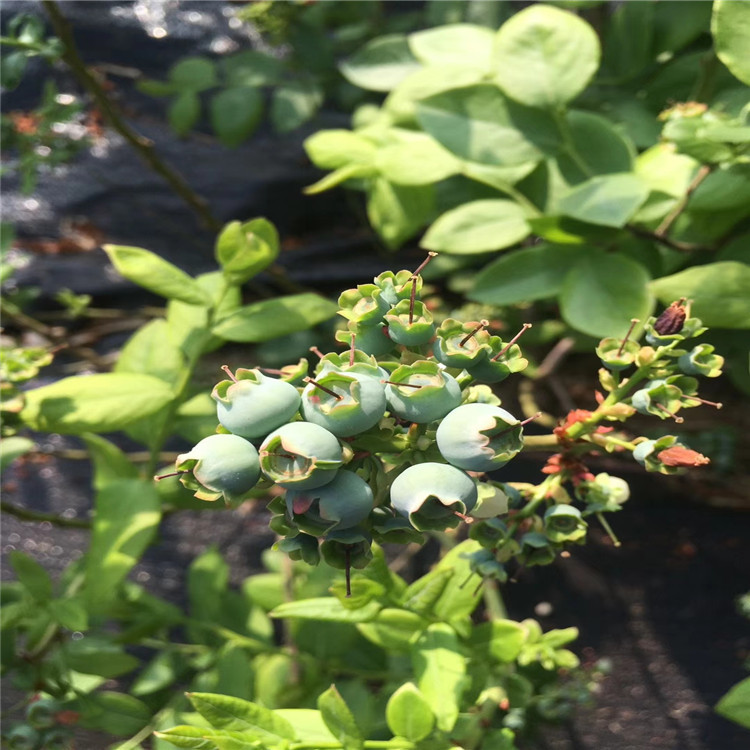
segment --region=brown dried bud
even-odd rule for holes
[[[679,445],[675,445],[658,453],[657,457],[665,466],[680,467],[694,467],[709,464],[710,459],[694,450]]]
[[[683,306],[683,300],[674,302],[658,317],[653,326],[654,330],[660,335],[672,335],[678,333],[682,330],[684,322],[686,318],[686,311]]]

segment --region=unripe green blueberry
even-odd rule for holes
[[[523,428],[518,420],[501,407],[485,404],[474,403],[462,405],[450,412],[440,424],[436,436],[437,444],[441,454],[448,462],[460,468],[471,471],[486,472],[500,468],[513,458],[523,447]]]
[[[361,477],[350,471],[340,470],[332,481],[319,488],[304,490],[290,490],[286,493],[287,513],[294,523],[306,532],[315,536],[320,536],[336,529],[348,529],[364,521],[373,509],[374,500],[371,488]]]
[[[458,382],[435,362],[427,360],[420,360],[412,364],[398,366],[390,376],[386,391],[389,410],[395,415],[410,422],[425,424],[442,418],[461,403],[461,390]]]
[[[49,731],[44,734],[41,747],[45,750],[71,750],[73,737],[71,731],[60,728]]]
[[[176,469],[180,472],[190,472],[183,475],[180,480],[188,489],[194,490],[197,498],[210,501],[216,500],[223,495],[227,502],[239,501],[257,483],[260,477],[259,458],[257,450],[250,442],[236,435],[216,434],[203,439],[187,453],[177,456]]]
[[[435,334],[435,328],[433,322],[433,316],[423,303],[418,301],[414,302],[413,307],[410,300],[404,299],[397,303],[384,317],[385,322],[388,327],[388,334],[392,341],[405,346],[418,346],[429,343]]]
[[[632,394],[631,405],[640,413],[653,415],[662,419],[675,418],[675,414],[682,406],[681,400],[682,392],[677,386],[667,384],[663,379],[645,384],[647,385]],[[676,421],[683,421],[680,417]]]
[[[503,381],[511,374],[520,372],[528,366],[528,360],[522,356],[521,348],[514,343],[505,344],[498,336],[491,336],[488,346],[487,358],[483,358],[466,369],[477,380],[487,383],[497,383]]]
[[[55,726],[57,722],[56,715],[61,711],[61,706],[59,702],[53,699],[47,698],[42,698],[29,704],[26,711],[26,718],[29,724],[37,729],[46,729]]]
[[[280,540],[273,546],[285,553],[294,561],[304,561],[306,564],[314,566],[318,564],[320,560],[320,554],[318,540],[313,536],[303,533],[299,533]]]
[[[685,373],[691,375],[701,375],[707,377],[718,377],[721,373],[721,369],[724,363],[724,358],[714,354],[714,347],[708,344],[699,344],[690,351],[680,356],[678,360],[679,368]]]
[[[385,413],[386,401],[384,386],[372,376],[350,371],[346,373],[331,371],[321,375],[313,382],[308,383],[302,394],[302,414],[307,421],[325,428],[338,437],[348,437],[366,431],[378,423]]]
[[[475,482],[465,472],[446,464],[426,462],[411,466],[396,477],[391,486],[390,495],[392,505],[395,510],[408,518],[414,527],[420,531],[435,530],[443,530],[457,526],[460,517],[455,514],[469,514],[476,504],[478,495]]]
[[[222,381],[213,389],[212,396],[217,401],[217,417],[222,426],[234,434],[249,439],[261,438],[290,420],[297,413],[300,403],[300,397],[296,388],[288,382],[267,377],[258,370],[238,369],[235,375],[236,381],[228,380]]]
[[[349,351],[342,353],[328,353],[319,362],[315,369],[316,376],[332,372],[337,372],[367,376],[379,382],[388,377],[388,372],[380,367],[374,356],[370,355],[356,348],[353,353]]]
[[[393,351],[396,345],[389,337],[387,328],[382,324],[367,325],[355,323],[350,321],[346,330],[340,330],[336,332],[335,337],[337,341],[350,345],[353,336],[358,349],[372,356],[379,356],[387,354]]]
[[[503,565],[498,561],[493,553],[488,549],[483,548],[472,553],[469,557],[469,564],[472,572],[482,577],[497,580],[502,583],[508,580],[508,575]]]
[[[448,367],[465,369],[469,370],[488,358],[490,335],[484,327],[488,321],[480,323],[472,322],[464,322],[451,318],[446,318],[437,330],[437,337],[433,345],[433,355],[436,360]]]
[[[616,371],[620,371],[634,364],[636,357],[639,352],[641,347],[637,342],[629,340],[624,341],[621,339],[612,337],[602,339],[596,349],[596,353],[603,363],[609,370]]]
[[[566,504],[559,504],[548,508],[544,516],[544,522],[545,534],[550,541],[557,544],[561,543],[581,540],[586,535],[587,525],[580,511],[572,505]]]
[[[422,288],[422,276],[413,277],[413,272],[408,270],[402,270],[396,273],[390,271],[386,271],[375,277],[374,282],[381,290],[381,296],[391,307],[397,305],[401,300],[410,299],[411,294],[414,281],[416,280],[416,286],[415,295],[419,295]]]
[[[326,536],[321,545],[321,553],[326,563],[332,567],[344,570],[350,567],[357,569],[365,568],[373,558],[371,537],[365,530],[359,527],[349,529],[333,530]]]
[[[8,750],[35,750],[40,747],[40,733],[32,727],[27,725],[18,725],[9,731],[5,737]]]
[[[521,538],[520,543],[519,561],[526,566],[546,565],[554,561],[556,555],[555,550],[550,541],[545,535],[538,532],[533,531],[525,533]]]
[[[313,489],[324,485],[332,481],[343,462],[343,452],[338,439],[330,432],[319,425],[306,422],[294,422],[285,425],[271,433],[263,442],[260,448],[260,464],[262,472],[278,485],[287,489]]]
[[[354,323],[365,325],[374,325],[381,322],[385,313],[390,308],[390,304],[382,298],[382,289],[374,284],[359,285],[354,289],[347,290],[340,295],[338,302],[340,309],[339,314]]]
[[[601,512],[614,512],[620,510],[623,503],[629,499],[630,491],[628,484],[624,479],[604,473],[599,473],[590,481],[581,482],[576,489],[576,496],[586,503],[585,515]]]
[[[389,507],[375,507],[370,520],[374,539],[382,544],[389,543],[397,544],[424,543],[424,536],[413,527],[407,518],[397,514]]]

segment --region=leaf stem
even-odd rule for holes
[[[59,527],[89,529],[91,528],[91,522],[84,519],[70,519],[52,514],[34,511],[3,501],[0,504],[0,511],[8,514],[25,521],[40,522],[47,522]]]

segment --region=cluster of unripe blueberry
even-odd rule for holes
[[[504,409],[487,384],[497,383],[528,366],[517,343],[529,324],[507,342],[489,332],[489,321],[464,322],[449,317],[436,326],[429,308],[420,300],[422,267],[414,271],[387,272],[339,296],[340,313],[348,322],[336,338],[349,346],[346,352],[321,354],[311,376],[306,358],[269,375],[258,369],[224,369],[228,377],[213,388],[219,428],[176,461],[176,472],[198,498],[236,504],[254,488],[284,490],[270,502],[271,527],[281,538],[277,546],[293,557],[315,565],[321,558],[338,568],[364,567],[371,558],[371,543],[421,541],[425,531],[443,531],[471,521],[470,535],[482,544],[471,563],[480,576],[506,579],[505,564],[513,557],[522,565],[546,564],[568,543],[583,543],[587,529],[586,516],[595,514],[610,532],[602,513],[619,510],[630,492],[624,480],[604,474],[594,476],[580,463],[573,445],[596,430],[599,419],[624,420],[636,411],[670,418],[678,408],[708,403],[697,397],[696,375],[717,376],[723,362],[708,344],[679,350],[677,344],[705,330],[696,318],[687,318],[683,300],[645,324],[647,345],[624,339],[603,339],[596,351],[605,366],[599,379],[611,397],[597,417],[577,409],[555,433],[564,452],[552,457],[543,471],[560,475],[554,492],[544,484],[538,498],[485,476],[503,466],[523,449],[523,422]],[[639,439],[629,445],[635,458],[649,469],[667,472],[706,461],[669,435],[655,440]],[[578,414],[593,420],[573,437],[565,430]],[[627,390],[620,393],[621,371],[636,366]],[[562,485],[570,481],[583,512]]]
[[[509,342],[489,333],[487,321],[464,323],[449,317],[438,327],[420,297],[422,265],[417,271],[388,272],[339,296],[340,312],[348,324],[336,337],[350,346],[346,352],[322,354],[310,377],[305,359],[270,376],[258,369],[224,369],[228,377],[213,388],[220,428],[175,462],[181,481],[201,499],[238,503],[253,487],[274,484],[286,491],[269,505],[276,514],[270,526],[283,537],[280,546],[296,558],[316,563],[321,552],[329,563],[342,567],[362,567],[369,561],[371,541],[404,541],[421,538],[420,532],[454,527],[469,514],[487,518],[507,509],[507,492],[502,484],[482,481],[466,472],[490,472],[509,462],[523,448],[523,422],[499,406],[499,401],[483,383],[497,383],[527,366],[516,341],[528,326]]]

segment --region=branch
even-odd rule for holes
[[[91,522],[83,519],[70,519],[51,514],[34,511],[24,508],[2,501],[0,504],[0,510],[21,520],[37,522],[48,522],[54,525],[62,527],[87,529],[91,528]]]
[[[205,200],[194,191],[180,174],[163,161],[155,152],[153,143],[130,127],[121,114],[116,106],[108,97],[97,80],[89,71],[78,53],[70,25],[54,0],[41,0],[46,11],[54,31],[63,43],[65,50],[62,57],[82,85],[90,94],[104,117],[109,123],[139,154],[151,169],[165,179],[170,186],[200,217],[202,221],[210,230],[218,231],[222,225],[212,214]]]
[[[685,208],[692,194],[709,174],[713,171],[712,165],[702,165],[689,185],[684,195],[671,210],[656,229],[655,234],[659,237],[665,237],[673,224]]]
[[[652,231],[629,223],[625,228],[635,235],[661,244],[672,249],[683,252],[709,251],[713,251],[713,248],[701,245],[681,242],[659,234],[655,231]]]

